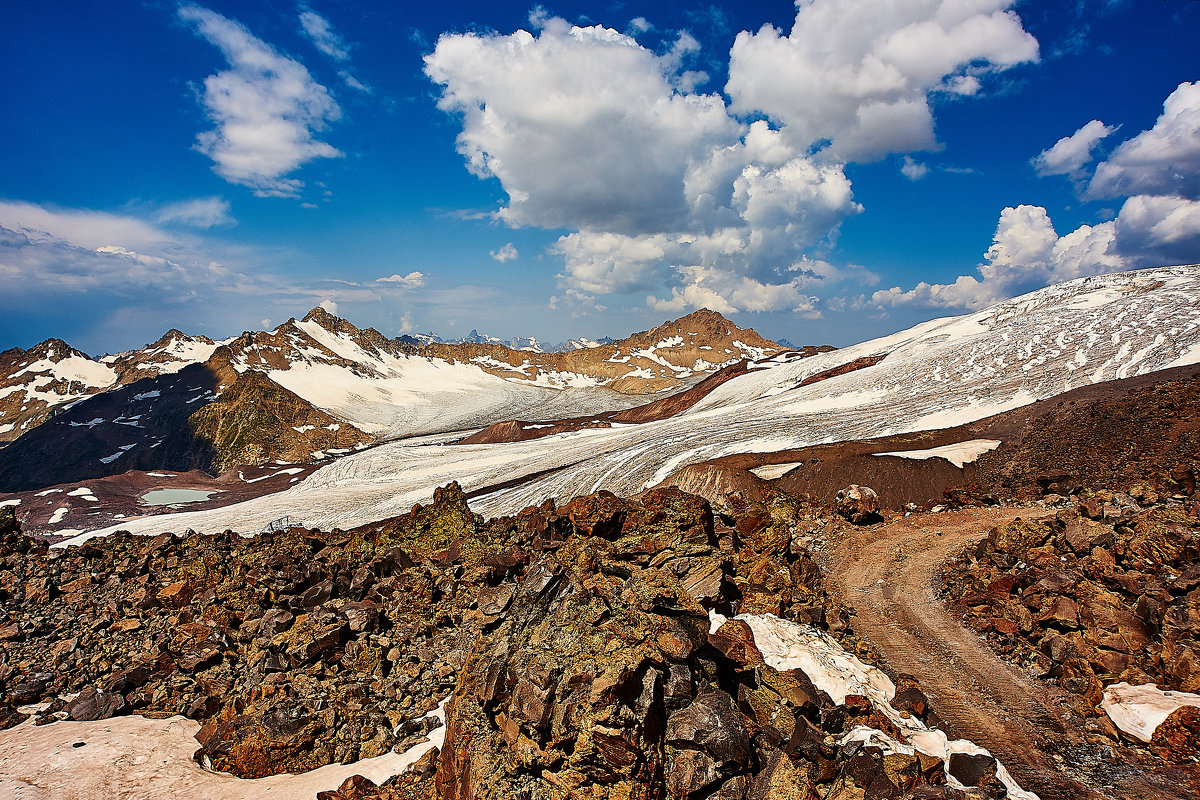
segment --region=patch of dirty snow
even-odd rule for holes
[[[749,469],[751,473],[764,480],[773,480],[781,477],[788,472],[804,463],[805,462],[790,462],[780,464],[766,465]]]
[[[1159,690],[1155,684],[1133,685],[1121,681],[1106,688],[1100,705],[1115,725],[1122,731],[1144,742],[1149,742],[1158,726],[1172,713],[1183,706],[1200,707],[1200,694]]]
[[[952,444],[921,450],[882,452],[871,454],[877,456],[892,456],[915,460],[924,460],[932,458],[942,458],[961,469],[967,464],[972,463],[982,455],[1000,446],[1001,441],[989,439],[975,439]]]
[[[67,496],[77,496],[90,495],[94,493],[90,488],[86,487],[80,487],[69,492],[67,492]]]
[[[428,734],[428,740],[401,752],[393,752],[347,764],[332,764],[297,775],[284,774],[249,780],[205,769],[193,760],[199,723],[179,716],[159,720],[129,715],[93,722],[63,721],[35,727],[33,718],[0,734],[0,797],[22,800],[49,800],[68,797],[119,797],[125,800],[181,800],[185,798],[220,798],[224,800],[269,800],[273,798],[311,798],[323,791],[336,790],[350,775],[362,775],[377,784],[406,771],[431,749],[444,745],[446,697],[436,710],[426,715],[443,723]]]
[[[916,717],[903,714],[891,705],[896,686],[881,670],[865,663],[847,651],[830,636],[814,627],[791,622],[769,614],[759,615],[741,614],[734,618],[749,625],[756,646],[768,665],[778,670],[801,669],[818,689],[827,693],[838,706],[851,694],[868,698],[873,706],[893,723],[907,741],[899,741],[877,730],[860,726],[853,729],[840,740],[839,745],[855,740],[879,743],[896,752],[920,752],[942,759],[948,785],[960,789],[965,789],[949,772],[950,754],[991,755],[987,750],[967,740],[950,740],[943,731],[929,728]],[[997,759],[997,777],[1005,786],[1012,800],[1038,800],[1038,796],[1021,788]],[[727,620],[717,612],[710,611],[710,632],[714,632]]]
[[[14,507],[20,505],[22,501],[19,497],[15,499],[0,501],[0,508],[12,506]]]
[[[123,455],[129,450],[136,446],[136,443],[119,447],[118,452],[106,457],[101,457],[99,461],[106,464],[111,463]]]
[[[62,521],[62,520],[69,511],[69,507],[65,506],[56,509],[46,524],[52,525],[57,524]]]

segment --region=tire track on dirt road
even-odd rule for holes
[[[823,560],[833,598],[855,611],[854,630],[878,649],[891,674],[907,673],[917,678],[948,734],[972,740],[994,753],[1022,786],[1044,799],[1176,797],[1180,787],[1150,773],[1128,773],[1110,795],[1088,787],[1106,784],[1113,777],[1086,774],[1102,764],[1094,757],[1080,756],[1086,743],[1066,694],[1002,661],[980,637],[946,609],[936,594],[937,571],[947,559],[984,538],[992,526],[1032,514],[1029,508],[976,508],[935,515],[924,514],[902,517],[886,525],[854,531],[837,541]]]

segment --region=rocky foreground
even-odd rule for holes
[[[1200,504],[1189,500],[1195,489],[1195,474],[1189,466],[1172,470],[1174,497],[1166,498],[1146,484],[1134,485],[1129,492],[1094,491],[1047,480],[1044,485],[1052,518],[1018,521],[995,528],[974,550],[947,565],[944,577],[945,593],[969,626],[987,636],[997,651],[1026,669],[1051,680],[1076,697],[1078,713],[1091,718],[1087,728],[1114,741],[1119,737],[1101,706],[1112,701],[1113,686],[1154,684],[1163,691],[1200,692]],[[1200,753],[1200,709],[1184,706],[1172,711],[1145,741],[1150,750],[1170,762],[1192,763]],[[1074,492],[1070,498],[1057,492]]]
[[[31,724],[64,724],[134,713],[154,717],[179,714],[199,721],[197,760],[218,770],[249,778],[375,756],[418,740],[433,723],[420,719],[449,695],[444,746],[380,788],[359,777],[322,797],[605,797],[838,798],[889,797],[951,798],[1021,796],[997,761],[968,743],[947,740],[918,685],[900,675],[896,683],[858,661],[829,635],[856,649],[845,611],[830,604],[809,548],[822,532],[849,524],[804,500],[777,493],[761,504],[732,496],[716,514],[706,501],[673,489],[648,492],[638,503],[601,493],[487,522],[471,512],[456,484],[401,518],[344,532],[295,529],[245,539],[235,535],[145,538],[122,534],[58,550],[22,535],[6,508],[0,566],[0,690],[5,728],[26,721],[29,703],[47,702]]]

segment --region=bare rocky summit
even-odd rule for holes
[[[752,329],[741,329],[717,312],[702,308],[676,320],[611,343],[563,352],[540,353],[511,349],[495,343],[426,344],[420,352],[433,357],[476,364],[493,375],[538,383],[569,385],[574,381],[593,379],[618,392],[630,394],[649,394],[683,388],[693,383],[695,377],[712,373],[743,360],[758,360],[789,349],[764,338]],[[802,348],[806,356],[834,349],[827,346]]]

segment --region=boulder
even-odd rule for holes
[[[664,740],[671,745],[695,747],[706,752],[720,765],[732,764],[742,767],[748,766],[751,752],[750,740],[745,727],[731,697],[725,692],[711,690],[701,693],[691,704],[668,717]]]
[[[1200,709],[1192,706],[1183,706],[1170,713],[1156,728],[1150,743],[1151,749],[1164,758],[1175,763],[1193,763],[1200,754]]]
[[[93,686],[89,686],[79,693],[74,699],[67,703],[65,709],[70,719],[78,721],[92,721],[110,718],[126,710],[127,704],[124,697],[119,693],[101,690]]]
[[[996,782],[997,765],[995,759],[988,754],[951,753],[948,766],[948,773],[967,787],[984,787]]]
[[[834,501],[834,508],[838,514],[855,525],[861,525],[870,524],[881,520],[879,498],[876,492],[869,487],[853,484],[838,491]]]

